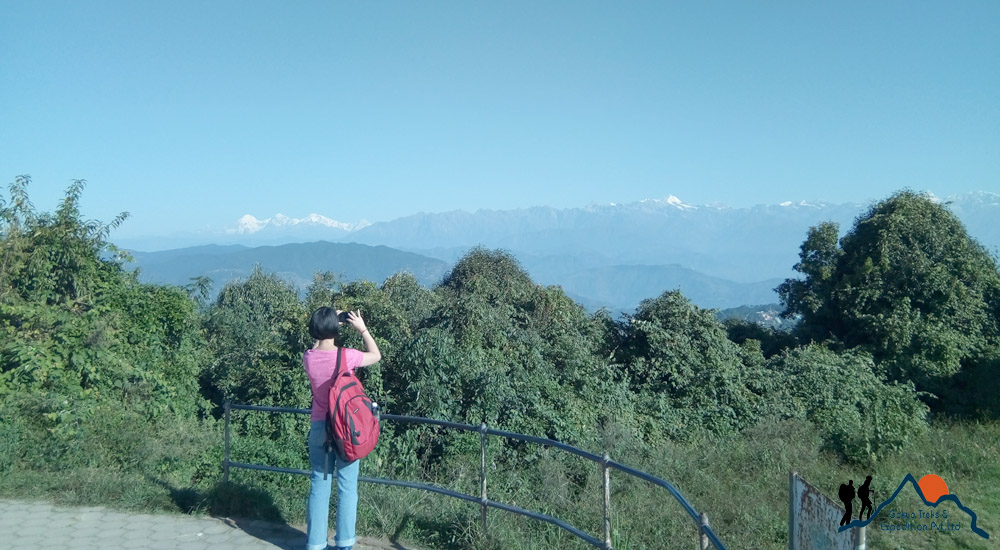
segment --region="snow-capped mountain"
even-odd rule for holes
[[[365,219],[352,223],[339,221],[316,213],[312,213],[302,218],[294,218],[278,213],[271,217],[260,219],[250,214],[243,215],[234,225],[228,225],[220,232],[215,233],[211,241],[217,244],[239,244],[248,246],[277,245],[300,242],[329,241],[339,241],[349,235],[372,224]]]
[[[457,211],[432,214],[423,213],[374,224],[350,235],[352,241],[368,244],[378,244],[427,253],[434,249],[453,249],[478,245],[511,250],[525,257],[570,256],[582,259],[590,267],[614,265],[658,265],[677,264],[714,276],[741,282],[751,282],[790,276],[801,244],[810,226],[828,220],[839,222],[846,230],[863,207],[857,204],[832,205],[799,201],[785,205],[762,205],[749,208],[734,208],[718,205],[690,205],[674,195],[663,199],[651,199],[624,204],[619,203],[564,209],[545,207],[510,210]]]
[[[798,199],[737,209],[718,203],[693,205],[670,193],[665,198],[641,200],[629,203],[592,204],[578,208],[535,207],[507,210],[456,211],[436,213],[419,213],[385,222],[343,222],[315,213],[299,219],[280,214],[261,219],[248,213],[220,233],[205,236],[201,242],[255,246],[324,240],[382,245],[425,253],[448,261],[475,245],[507,249],[531,259],[552,256],[574,257],[591,268],[612,265],[660,265],[677,264],[709,275],[746,283],[790,276],[809,227],[825,221],[837,222],[844,233],[870,204],[853,203],[841,204]],[[1000,195],[988,191],[948,197],[942,200],[965,223],[969,233],[994,253],[1000,245]]]
[[[752,282],[794,276],[792,267],[798,260],[799,249],[810,227],[826,221],[838,222],[842,233],[847,231],[871,203],[834,204],[820,201],[798,200],[739,209],[718,204],[691,205],[672,195],[664,199],[649,199],[630,203],[594,204],[581,208],[558,209],[546,207],[506,210],[457,211],[431,214],[422,213],[372,225],[350,235],[352,241],[369,244],[379,244],[417,251],[445,259],[466,247],[477,245],[507,249],[519,254],[529,266],[532,258],[571,257],[578,266],[595,267],[614,265],[660,265],[677,264],[710,275],[740,282]],[[982,192],[950,197],[944,201],[966,225],[969,234],[995,253],[1000,243],[1000,195]]]
[[[772,289],[785,278],[798,275],[792,269],[809,228],[825,221],[837,222],[844,234],[870,204],[838,204],[801,200],[738,209],[720,204],[690,205],[672,194],[663,199],[650,199],[629,203],[592,204],[581,208],[536,207],[510,210],[490,210],[420,213],[386,222],[349,224],[315,214],[298,219],[278,214],[262,220],[248,214],[224,231],[205,236],[208,242],[252,246],[323,241],[352,242],[374,246],[385,245],[452,263],[475,245],[506,249],[514,254],[538,283],[561,285],[572,297],[594,306],[630,309],[641,300],[678,287],[703,307],[728,307],[750,303],[772,303],[778,300]],[[950,197],[940,200],[962,220],[970,234],[996,256],[1000,247],[1000,194],[981,192]],[[276,264],[273,270],[290,271]]]
[[[668,195],[668,197],[664,199],[644,199],[638,202],[639,204],[671,207],[683,210],[694,210],[699,208],[699,207],[687,204],[677,197],[673,195]]]
[[[230,226],[225,229],[226,234],[253,234],[273,228],[283,228],[306,227],[338,229],[348,232],[356,231],[372,224],[366,220],[362,220],[356,223],[346,223],[331,219],[319,214],[313,213],[303,218],[292,218],[280,213],[270,218],[259,219],[248,213],[239,219],[236,226]]]

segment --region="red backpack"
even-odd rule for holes
[[[327,454],[327,473],[329,470],[330,454],[334,449],[343,461],[353,461],[367,456],[376,445],[379,435],[379,416],[377,406],[365,393],[360,381],[352,371],[341,372],[341,349],[338,347],[337,364],[329,393],[329,401],[330,409],[327,417],[326,428],[327,436],[325,446]]]

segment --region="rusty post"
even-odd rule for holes
[[[606,451],[603,455],[602,467],[603,471],[604,509],[604,533],[605,549],[610,550],[612,547],[611,541],[610,492],[610,480],[609,455]]]
[[[481,423],[480,429],[481,439],[481,468],[480,472],[481,490],[481,519],[484,537],[487,531],[487,511],[488,505],[486,483],[486,455],[487,433],[487,427],[485,423]]]
[[[700,540],[700,550],[709,550],[710,541],[704,529],[709,526],[708,516],[704,512],[700,514],[700,526],[699,530]]]
[[[224,404],[225,428],[224,459],[223,465],[224,473],[224,482],[228,484],[229,480],[230,454],[230,400],[227,399]]]

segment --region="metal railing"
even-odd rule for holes
[[[595,547],[604,550],[614,550],[611,543],[610,500],[610,469],[615,469],[666,489],[684,509],[694,522],[698,532],[698,549],[706,550],[711,546],[720,550],[725,550],[725,546],[719,539],[709,524],[707,515],[699,512],[667,481],[611,460],[606,452],[600,456],[554,440],[489,428],[484,424],[476,426],[440,420],[389,414],[380,414],[380,420],[436,425],[480,434],[481,459],[480,468],[480,493],[478,497],[423,483],[359,476],[359,481],[377,484],[418,489],[457,498],[480,505],[482,526],[486,530],[488,508],[495,508],[546,522],[559,527]],[[599,464],[602,468],[604,497],[603,541],[555,517],[488,499],[486,488],[486,448],[488,434],[557,448]],[[225,456],[222,463],[225,481],[229,482],[229,471],[230,467],[309,476],[312,471],[235,462],[230,459],[230,411],[234,409],[282,413],[311,414],[311,409],[305,409],[234,404],[226,400],[224,404],[225,428]]]

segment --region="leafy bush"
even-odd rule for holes
[[[920,401],[911,383],[888,382],[876,374],[871,356],[863,352],[846,352],[838,354],[817,344],[784,352],[768,361],[767,367],[781,383],[770,397],[770,409],[773,414],[810,420],[821,428],[826,444],[850,460],[862,464],[870,464],[900,449],[913,437],[921,434],[926,428],[927,406]]]
[[[404,347],[406,366],[400,370],[400,381],[410,399],[403,406],[416,414],[445,414],[450,418],[473,424],[481,422],[504,429],[572,442],[592,440],[599,424],[610,419],[614,407],[628,403],[627,388],[609,360],[598,355],[608,324],[590,317],[559,288],[536,286],[510,254],[477,249],[462,258],[437,290],[439,305],[416,333],[412,341]]]
[[[218,405],[227,398],[239,403],[301,407],[309,406],[311,396],[302,365],[302,352],[306,349],[305,330],[307,315],[294,288],[274,274],[266,274],[258,265],[246,280],[232,281],[224,287],[209,311],[205,326],[210,350],[213,360],[202,381]]]
[[[78,204],[84,181],[73,182],[55,215],[37,214],[26,197],[27,177],[19,177],[11,187],[11,206],[0,208],[0,255],[0,396],[31,394],[51,396],[51,418],[86,417],[95,405],[106,401],[132,403],[152,417],[168,411],[194,415],[204,408],[195,383],[204,361],[204,346],[194,305],[180,289],[138,283],[135,273],[125,272],[114,247],[105,241],[109,231],[125,220],[125,213],[108,225],[80,219]]]
[[[712,311],[697,308],[678,291],[669,291],[657,298],[643,301],[634,316],[629,319],[623,329],[620,359],[628,374],[632,390],[637,396],[645,423],[644,429],[652,441],[661,441],[665,438],[691,440],[707,433],[718,434],[730,433],[751,425],[759,415],[763,394],[770,384],[761,371],[763,360],[759,346],[743,348],[728,340],[725,330]]]

